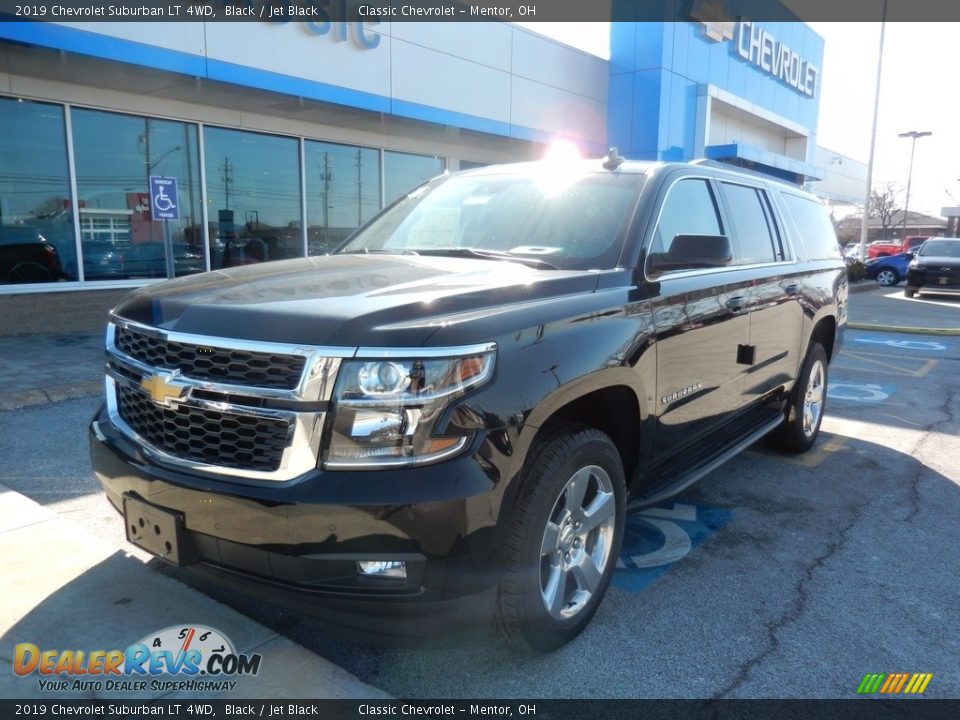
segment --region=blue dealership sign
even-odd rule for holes
[[[151,216],[153,220],[180,220],[177,189],[177,179],[172,177],[150,175],[149,179]]]

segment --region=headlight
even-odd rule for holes
[[[350,360],[341,366],[334,394],[333,423],[324,455],[324,466],[333,469],[359,469],[365,467],[403,466],[426,464],[454,455],[466,447],[471,438],[463,435],[446,437],[435,437],[436,423],[444,409],[467,392],[484,384],[492,378],[496,345],[449,349],[450,356],[443,357],[435,350],[420,358],[397,358],[394,351],[383,352],[387,357]]]

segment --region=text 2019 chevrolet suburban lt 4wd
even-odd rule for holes
[[[139,289],[114,308],[106,337],[106,400],[90,427],[93,465],[133,544],[230,585],[342,623],[402,635],[488,619],[509,639],[543,651],[576,637],[597,609],[615,568],[627,510],[671,497],[751,443],[768,434],[786,451],[801,452],[813,445],[823,415],[828,364],[838,349],[846,317],[847,279],[831,224],[820,202],[798,187],[715,163],[633,163],[611,156],[566,167],[538,163],[486,168],[435,178],[386,209],[331,255],[222,270]]]

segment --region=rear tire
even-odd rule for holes
[[[585,628],[601,603],[617,563],[625,519],[625,485],[623,468],[617,448],[606,434],[584,425],[564,424],[535,445],[524,468],[520,493],[515,505],[505,545],[503,570],[498,603],[498,628],[507,641],[540,653],[552,651],[572,640]]]
[[[826,394],[828,378],[828,359],[823,347],[818,341],[811,341],[798,378],[789,399],[784,422],[769,436],[771,443],[777,448],[790,453],[803,453],[812,447],[816,440],[826,405]]]
[[[916,290],[912,288],[908,287],[907,286],[904,290],[904,296],[907,298],[912,298],[916,295]]]
[[[38,263],[33,261],[22,261],[11,268],[8,274],[8,282],[13,283],[34,283],[49,282],[54,279],[49,270]]]
[[[880,285],[886,287],[892,286],[897,284],[901,281],[899,275],[895,269],[889,268],[884,268],[877,272],[877,280]]]

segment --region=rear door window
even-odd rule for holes
[[[778,236],[773,222],[765,192],[757,188],[726,182],[722,182],[721,187],[729,211],[732,228],[732,241],[736,263],[745,265],[775,262],[783,257]]]
[[[789,212],[800,232],[801,239],[806,249],[810,259],[840,259],[840,252],[833,225],[823,205],[811,199],[783,192],[782,196]]]

